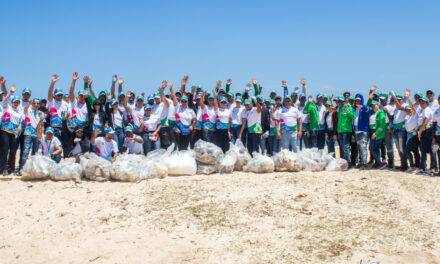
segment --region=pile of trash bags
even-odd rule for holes
[[[240,171],[257,173],[286,172],[296,172],[304,170],[313,172],[322,171],[343,171],[348,169],[348,162],[339,158],[335,158],[325,150],[311,149],[305,149],[297,153],[287,150],[283,150],[271,157],[255,152],[251,156],[241,141],[230,143],[230,149],[225,153],[217,146],[211,143],[200,140],[195,143],[194,150],[176,151],[173,144],[167,149],[161,149],[150,152],[147,156],[131,154],[121,154],[113,163],[98,156],[94,153],[86,153],[79,158],[79,163],[74,159],[64,159],[58,165],[48,157],[37,155],[29,157],[23,169],[22,180],[47,180],[62,181],[71,180],[79,183],[83,178],[92,181],[106,181],[110,180],[128,182],[137,182],[148,179],[157,178],[163,178],[169,176],[189,176],[198,174],[229,173]]]

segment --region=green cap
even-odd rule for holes
[[[125,128],[125,132],[133,132],[133,127],[131,126],[126,126]]]
[[[245,99],[244,102],[245,105],[251,105],[252,104],[252,100],[250,99]]]
[[[370,104],[373,105],[379,105],[379,102],[376,100],[372,100]]]
[[[332,106],[332,102],[328,100],[328,101],[325,102],[325,105],[328,106]]]
[[[429,102],[429,99],[425,96],[421,96],[420,99],[421,100],[425,102]]]
[[[236,102],[242,102],[242,97],[240,96],[236,96],[235,101]]]

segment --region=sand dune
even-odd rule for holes
[[[263,174],[235,173],[231,175],[218,175],[168,178],[145,181],[137,184],[112,182],[100,183],[84,181],[78,184],[71,182],[24,182],[17,180],[0,182],[0,229],[0,263],[359,263],[360,259],[380,261],[384,263],[440,263],[440,179],[385,171],[364,171],[352,170],[345,172],[312,172]]]

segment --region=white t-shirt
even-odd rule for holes
[[[234,125],[240,125],[242,124],[243,114],[245,112],[245,108],[242,106],[238,107],[232,107],[231,110],[231,124]]]
[[[123,126],[124,114],[117,110],[116,111],[112,110],[113,118],[113,124],[114,128],[122,128]]]
[[[418,126],[418,119],[419,119],[417,114],[412,114],[414,115],[407,115],[405,118],[405,128],[407,132],[413,132]]]
[[[324,105],[317,105],[318,117],[318,123],[321,127],[322,126],[325,124],[325,113],[326,109]]]
[[[105,137],[97,137],[95,140],[95,145],[94,143],[95,149],[95,153],[99,156],[106,159],[111,159],[113,153],[118,153],[118,147],[116,142],[112,139],[110,142],[106,141]]]
[[[141,137],[135,134],[133,134],[133,140],[130,140],[126,137],[124,140],[124,144],[123,146],[127,148],[127,152],[130,154],[142,154],[143,150],[143,145],[140,143],[135,141],[134,139],[140,139]]]
[[[76,100],[72,103],[72,107],[71,112],[72,118],[75,118],[79,120],[79,121],[86,122],[88,118],[88,114],[87,105],[85,102],[81,104],[81,103],[78,102],[78,100]]]
[[[231,116],[231,112],[230,109],[226,108],[222,109],[223,108],[218,108],[216,112],[217,118],[216,116],[217,122],[221,122],[219,123],[224,124],[228,125],[229,124],[229,120]]]
[[[48,103],[48,107],[50,119],[50,125],[53,127],[60,127],[62,126],[62,122],[65,117],[65,113],[67,115],[69,106],[68,105],[64,100],[58,101],[54,99],[53,99]]]
[[[42,150],[42,154],[45,156],[50,156],[55,151],[57,147],[61,147],[61,143],[59,139],[57,137],[53,136],[51,140],[47,140],[46,136],[44,135],[43,135],[41,140]]]
[[[0,122],[1,126],[0,126],[2,130],[11,132],[16,133],[18,127],[24,119],[24,114],[20,107],[15,108],[13,107],[9,104],[3,104],[3,114]]]
[[[433,117],[433,122],[436,122],[437,123],[436,132],[435,130],[435,135],[440,135],[440,108],[437,108],[437,109],[434,114]]]
[[[429,102],[429,106],[434,113],[439,107],[439,105],[438,100],[435,100],[435,99],[431,102]]]
[[[258,134],[262,133],[261,120],[261,111],[260,113],[258,112],[256,107],[253,107],[250,111],[246,111],[246,116],[248,132],[250,133],[254,133]]]
[[[154,132],[159,124],[159,117],[155,115],[151,114],[149,117],[145,116],[143,116],[143,120],[142,118],[144,125],[144,131],[149,132]]]
[[[326,123],[328,129],[332,129],[333,127],[333,114],[334,113],[330,112],[327,114]]]
[[[29,112],[25,115],[24,124],[25,125],[24,132],[25,135],[29,135],[36,136],[36,130],[37,126],[39,123],[43,114],[41,111],[32,109],[33,108],[29,108],[28,111]]]
[[[277,110],[275,114],[275,118],[280,121],[281,130],[284,127],[295,129],[296,129],[297,125],[298,119],[301,118],[301,114],[298,109],[294,107],[290,107],[288,108],[284,106]]]
[[[369,123],[370,127],[374,125],[375,125],[376,121],[376,113],[378,112],[375,112],[371,114],[369,118]]]
[[[99,117],[99,115],[97,112],[94,116],[93,124],[97,126],[102,126],[103,124],[102,125],[101,121]]]
[[[428,121],[427,125],[429,126],[432,125],[433,117],[433,112],[431,108],[430,107],[426,107],[420,111],[419,116],[418,124],[420,127],[423,123],[424,118],[426,118]]]
[[[185,126],[190,126],[193,119],[196,118],[196,114],[195,113],[192,109],[188,107],[184,108],[179,104],[176,111],[175,112],[175,116],[174,120],[184,125]]]
[[[398,124],[404,122],[405,120],[406,115],[407,115],[405,111],[403,110],[396,109],[396,111],[394,113],[394,117],[393,124]],[[405,108],[407,104],[405,103],[401,106],[404,108]]]

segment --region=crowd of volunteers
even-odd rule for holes
[[[256,151],[271,156],[285,148],[295,152],[305,148],[328,149],[328,153],[339,153],[340,157],[348,161],[351,168],[368,169],[390,169],[429,175],[439,175],[440,147],[440,97],[436,98],[433,89],[411,95],[408,89],[402,94],[382,91],[374,85],[365,96],[359,93],[351,95],[348,91],[337,97],[319,93],[314,96],[306,95],[306,80],[302,79],[299,86],[290,92],[286,81],[281,81],[282,94],[272,91],[266,98],[262,94],[263,87],[255,80],[248,84],[243,91],[232,93],[232,81],[228,79],[224,87],[219,80],[213,89],[205,89],[197,85],[187,89],[188,76],[183,77],[179,89],[175,91],[172,82],[163,81],[154,94],[148,95],[123,90],[123,80],[116,75],[112,77],[110,92],[103,90],[98,93],[93,89],[93,80],[85,76],[83,90],[75,87],[80,76],[75,71],[71,78],[70,89],[66,91],[57,86],[58,74],[51,77],[47,98],[33,98],[31,89],[25,87],[19,94],[13,84],[7,90],[5,77],[0,76],[0,173],[20,175],[28,157],[39,152],[57,162],[66,157],[78,157],[87,152],[95,152],[98,156],[113,161],[122,153],[145,155],[152,150],[169,147],[173,142],[178,150],[192,148],[198,139],[214,143],[226,153],[230,142],[241,140],[251,154]],[[16,156],[20,157],[16,169]],[[334,151],[337,145],[339,152]]]

